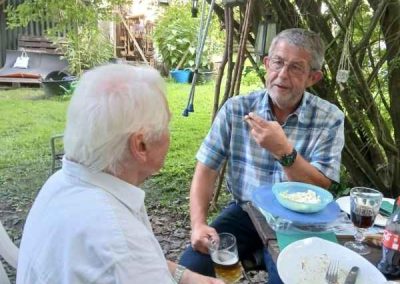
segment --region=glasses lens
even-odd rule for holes
[[[286,64],[287,66],[288,72],[293,75],[298,76],[303,75],[305,72],[305,67],[299,63],[285,63],[285,61],[281,59],[271,58],[268,65],[271,70],[277,72],[281,71]]]

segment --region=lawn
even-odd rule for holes
[[[42,89],[34,89],[20,88],[20,89],[0,91],[0,111],[1,115],[0,126],[0,219],[7,229],[14,240],[18,245],[24,220],[33,200],[41,186],[50,174],[51,156],[49,143],[50,137],[63,132],[69,97],[61,97],[45,98]],[[214,88],[214,83],[196,86],[194,106],[195,112],[186,117],[182,116],[190,89],[190,85],[167,82],[167,89],[169,105],[173,114],[170,126],[171,132],[171,144],[164,168],[145,183],[144,187],[148,189],[148,199],[157,198],[164,206],[171,206],[178,210],[187,210],[188,193],[195,162],[195,154],[202,140],[210,127]]]

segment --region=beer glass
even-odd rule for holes
[[[236,283],[241,279],[242,275],[242,268],[239,260],[237,248],[236,240],[235,236],[229,233],[219,233],[219,240],[211,240],[209,247],[209,251],[212,259],[215,271],[217,278],[222,279],[225,283],[230,284]]]
[[[380,208],[383,196],[382,193],[374,189],[369,188],[365,187],[356,187],[351,189],[350,194],[350,210],[351,220],[353,224],[356,228],[355,241],[350,241],[345,243],[344,246],[356,252],[361,255],[366,255],[371,252],[370,248],[362,243],[364,239],[364,235],[365,231],[373,225]]]

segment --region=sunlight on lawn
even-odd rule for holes
[[[49,141],[51,136],[63,132],[69,97],[59,97],[45,98],[42,89],[21,88],[12,90],[0,90],[0,111],[1,115],[0,126],[0,188],[0,202],[2,207],[17,213],[24,219],[38,191],[50,174],[51,156]],[[152,188],[148,192],[150,198],[155,196],[167,205],[181,203],[185,211],[187,207],[187,197],[195,163],[195,155],[200,144],[207,133],[211,123],[211,114],[213,106],[214,84],[210,83],[196,86],[194,105],[194,112],[187,117],[181,115],[186,106],[191,85],[187,84],[178,84],[167,81],[167,96],[172,114],[173,114],[170,125],[171,135],[171,144],[164,168],[144,185],[145,188]],[[0,219],[4,218],[0,213]]]

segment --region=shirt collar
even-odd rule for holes
[[[311,94],[305,91],[301,100],[300,104],[294,112],[290,114],[288,118],[292,116],[297,116],[300,122],[304,122],[305,116],[306,111],[307,113],[307,107],[309,99]],[[267,94],[262,98],[262,102],[261,105],[264,106],[267,111],[269,117],[265,117],[268,119],[269,118],[270,121],[271,119],[276,120],[275,116],[273,114],[269,98],[268,90],[266,90],[265,94]]]
[[[138,211],[143,205],[145,196],[145,192],[141,189],[122,180],[112,175],[102,172],[94,172],[85,166],[69,160],[63,157],[62,171],[65,175],[72,179],[76,179],[81,182],[93,185],[104,190],[113,196],[117,199],[132,211]]]
[[[255,113],[264,119],[268,121],[276,120],[273,114],[272,109],[270,105],[268,91],[266,90],[259,104],[257,104],[255,111]]]

